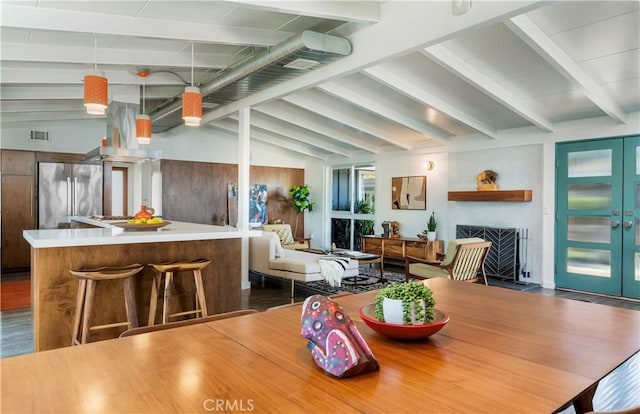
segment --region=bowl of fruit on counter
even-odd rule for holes
[[[126,222],[112,223],[113,226],[119,227],[129,231],[153,231],[171,224],[171,222],[153,215],[153,210],[143,205],[140,210],[136,213],[134,217]]]

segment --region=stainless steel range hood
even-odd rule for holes
[[[86,153],[87,160],[101,161],[124,162],[140,162],[146,160],[152,160],[161,158],[161,151],[157,150],[155,151],[139,148],[135,136],[135,119],[138,113],[139,105],[128,103],[112,101],[109,105],[107,111],[106,142],[106,146],[100,146]]]

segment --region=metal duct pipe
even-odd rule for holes
[[[347,56],[352,50],[350,42],[346,39],[331,35],[306,30],[301,33],[261,53],[209,82],[199,86],[203,97],[252,74],[295,53],[305,49],[330,54]],[[149,115],[153,121],[160,119],[182,108],[182,101],[177,98],[161,107],[156,109]]]

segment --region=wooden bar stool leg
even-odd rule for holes
[[[80,328],[82,319],[82,315],[84,308],[84,303],[86,288],[86,279],[78,279],[78,288],[74,320],[72,342],[71,346],[80,344]]]
[[[163,304],[163,324],[169,323],[169,318],[170,312],[169,312],[172,284],[173,286],[173,273],[172,271],[166,272],[165,277],[164,299]]]
[[[148,321],[148,326],[153,326],[155,323],[155,318],[157,310],[158,290],[161,280],[161,274],[154,272],[152,283],[151,297],[150,301]]]
[[[203,285],[201,273],[201,269],[197,269],[193,271],[194,276],[194,280],[196,287],[196,291],[199,304],[199,308],[201,312],[203,318],[204,317],[208,316],[206,301]]]
[[[129,323],[129,329],[133,328],[138,327],[138,319],[136,306],[134,293],[133,288],[133,281],[131,277],[126,277],[123,281],[125,301],[126,312],[127,316],[127,320]]]
[[[87,282],[83,313],[82,328],[82,334],[81,343],[83,344],[87,343],[89,331],[89,324],[95,291],[96,284],[94,280],[89,279]]]

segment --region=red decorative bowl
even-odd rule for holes
[[[448,315],[434,308],[434,319],[431,323],[418,325],[407,325],[387,323],[379,321],[375,316],[375,303],[371,303],[362,307],[359,312],[361,319],[371,328],[375,331],[383,335],[393,339],[404,340],[417,340],[426,338],[438,332],[449,320]]]

